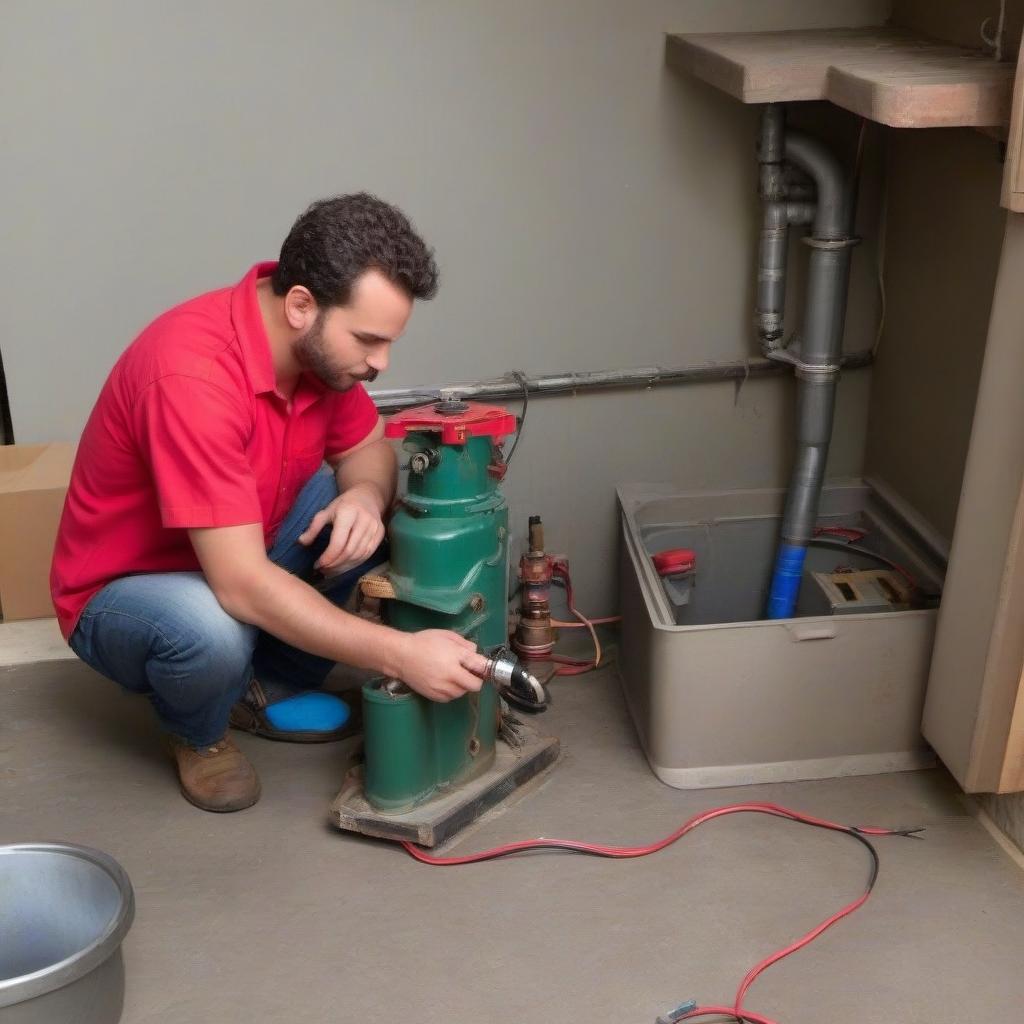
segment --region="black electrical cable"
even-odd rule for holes
[[[908,573],[906,569],[898,563],[872,550],[861,547],[854,543],[822,537],[814,537],[809,543],[813,546],[826,547],[851,552],[876,561],[881,564],[885,565],[902,575],[917,593],[920,600],[929,601],[936,601],[940,598],[940,594],[924,587]]]
[[[811,546],[827,547],[855,553],[878,562],[889,567],[903,575],[906,571],[896,562],[874,551],[859,546],[855,543],[821,537],[815,537],[809,542]]]
[[[520,371],[511,371],[506,375],[513,379],[520,385],[523,395],[523,404],[519,419],[519,425],[509,453],[505,460],[505,466],[509,465],[516,450],[525,427],[529,398],[529,390],[526,375]]]
[[[3,363],[2,352],[0,352],[0,444],[11,445],[15,444],[9,397]]]

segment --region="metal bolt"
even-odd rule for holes
[[[426,453],[418,452],[411,457],[409,465],[410,471],[417,474],[422,474],[430,467],[430,458]]]
[[[477,612],[481,611],[485,605],[484,597],[480,594],[475,594],[470,598],[469,607],[472,611]]]

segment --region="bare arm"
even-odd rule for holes
[[[364,441],[347,451],[328,460],[335,472],[340,493],[347,493],[356,487],[375,499],[379,514],[383,515],[391,506],[397,488],[397,462],[392,445],[384,438],[384,421],[379,416],[376,424]]]
[[[332,527],[330,542],[314,566],[328,576],[336,575],[363,562],[371,556],[383,540],[385,532],[383,519],[394,498],[397,481],[397,463],[392,447],[384,437],[384,421],[380,417],[371,432],[360,444],[330,460],[338,482],[339,496],[326,507],[318,512],[298,539],[300,543],[310,545],[329,522]]]
[[[398,678],[430,700],[445,701],[479,689],[486,662],[473,643],[455,633],[441,630],[406,633],[361,619],[335,606],[306,583],[271,562],[266,555],[261,527],[257,524],[188,530],[190,538],[205,576],[223,609],[232,617],[256,626],[301,650]]]

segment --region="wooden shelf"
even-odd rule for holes
[[[746,33],[669,35],[667,46],[668,62],[678,70],[691,73],[746,103],[827,100],[865,118],[895,127],[1002,127],[1009,123],[1015,65],[997,62],[980,52],[933,42],[904,30],[889,28],[863,28]]]

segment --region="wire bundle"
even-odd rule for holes
[[[668,847],[701,825],[720,817],[740,813],[756,813],[770,815],[814,827],[846,834],[860,842],[869,852],[871,864],[868,882],[862,895],[833,914],[793,943],[771,954],[748,971],[737,990],[732,1006],[703,1005],[681,1015],[674,1020],[686,1020],[715,1015],[721,1015],[752,1024],[777,1024],[770,1018],[744,1010],[743,1003],[752,984],[768,968],[811,943],[829,928],[864,905],[875,886],[880,864],[877,851],[867,837],[899,836],[917,838],[921,828],[892,829],[843,825],[818,818],[772,803],[751,802],[720,806],[694,816],[666,837],[650,845],[634,846],[613,846],[562,839],[539,838],[514,842],[468,855],[443,857],[431,855],[408,841],[401,844],[411,856],[422,863],[438,866],[466,865],[495,859],[530,850],[558,850],[616,859],[628,859],[651,855]]]

